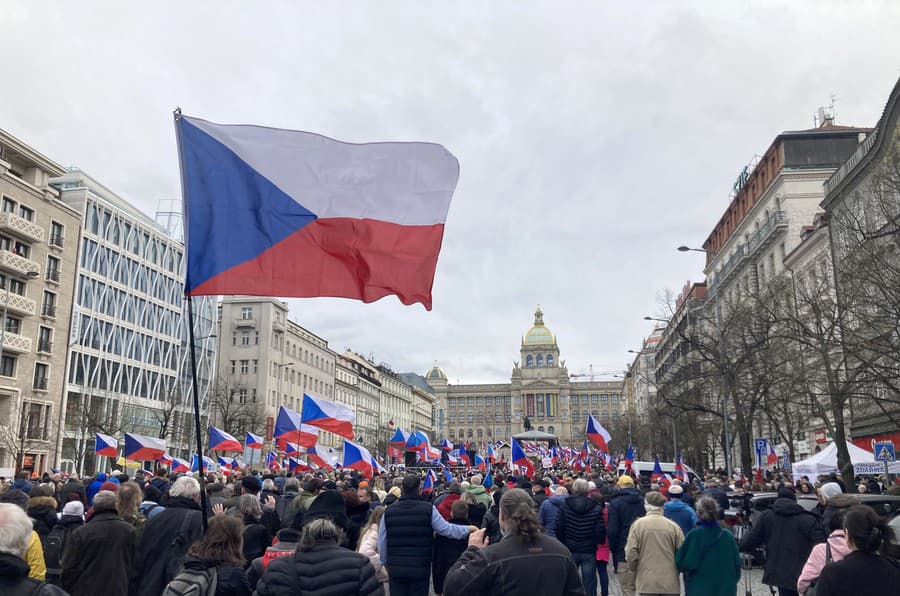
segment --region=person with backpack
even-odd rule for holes
[[[201,540],[194,542],[188,549],[182,570],[168,583],[161,596],[251,596],[251,587],[243,571],[242,540],[243,525],[237,517],[223,515],[216,515],[209,519],[207,531]]]
[[[0,535],[0,594],[7,596],[67,596],[66,592],[57,586],[28,577],[30,567],[24,558],[33,534],[32,522],[23,509],[12,503],[0,503],[0,528],[4,528]]]
[[[45,563],[47,570],[46,578],[48,582],[59,585],[62,572],[62,558],[65,551],[66,539],[72,531],[84,525],[84,507],[80,501],[69,501],[63,508],[62,514],[58,522],[42,542]]]
[[[731,531],[720,527],[718,520],[718,505],[714,498],[702,497],[697,502],[698,525],[687,533],[684,542],[675,555],[676,566],[683,573],[687,596],[735,596],[741,571],[741,562],[737,544]]]
[[[166,585],[177,573],[182,565],[184,557],[190,545],[202,536],[202,516],[199,505],[200,495],[200,486],[196,479],[183,475],[175,481],[169,490],[169,497],[166,501],[166,508],[158,514],[149,516],[137,552],[133,574],[132,596],[159,596]]]
[[[129,585],[129,575],[134,555],[135,531],[131,525],[119,519],[116,510],[116,495],[110,491],[99,491],[93,499],[93,514],[89,522],[73,531],[67,540],[68,544],[63,554],[61,584],[72,596],[86,596],[127,594]]]

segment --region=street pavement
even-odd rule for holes
[[[742,575],[737,592],[738,596],[771,596],[770,588],[762,583],[763,572],[762,568],[756,568],[749,571],[750,579],[749,584],[750,592],[746,592],[748,585],[743,574],[748,572],[742,569]],[[612,573],[611,564],[609,568],[610,574],[610,596],[621,596],[622,592],[616,575]],[[599,584],[598,586],[598,595],[599,593]]]

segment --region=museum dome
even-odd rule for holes
[[[535,312],[534,325],[528,330],[523,339],[523,345],[554,345],[556,341],[552,333],[543,323],[543,314],[539,306]]]
[[[441,380],[446,381],[447,377],[440,367],[436,363],[433,367],[426,375],[426,380]]]

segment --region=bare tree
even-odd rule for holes
[[[237,381],[233,375],[222,374],[217,379],[210,397],[210,409],[211,423],[234,435],[239,436],[247,431],[258,432],[264,427],[265,419],[260,403],[256,401],[256,395],[242,383]]]

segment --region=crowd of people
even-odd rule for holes
[[[201,483],[191,474],[170,475],[163,467],[154,473],[117,471],[83,479],[50,475],[31,481],[25,475],[0,486],[0,594],[151,596],[189,594],[216,596],[346,595],[457,596],[522,594],[608,596],[613,576],[624,594],[736,595],[742,572],[742,552],[755,557],[764,548],[764,581],[782,595],[898,594],[900,583],[900,543],[890,524],[832,477],[794,484],[785,478],[771,479],[778,498],[738,540],[724,518],[733,500],[752,488],[709,475],[705,481],[640,486],[631,475],[589,474],[559,468],[533,478],[517,474],[441,473],[426,484],[422,473],[397,469],[366,479],[356,471],[342,470],[302,474],[236,471],[226,476],[210,472],[204,479],[206,499],[201,498]],[[797,503],[797,494],[811,491],[819,497],[818,506],[811,512]]]

